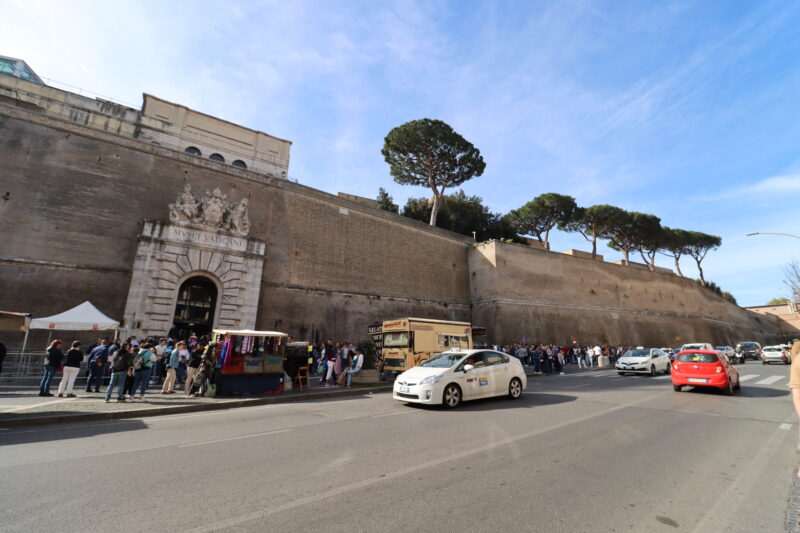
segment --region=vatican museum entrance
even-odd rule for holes
[[[174,322],[177,329],[177,338],[186,339],[193,335],[198,337],[211,334],[218,295],[217,287],[211,279],[200,276],[195,276],[188,279],[180,286],[174,314]]]

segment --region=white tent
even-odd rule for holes
[[[60,314],[47,317],[32,319],[29,328],[34,329],[68,330],[75,331],[109,330],[118,328],[119,322],[107,317],[88,301],[77,306]]]

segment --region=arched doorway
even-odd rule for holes
[[[174,321],[176,331],[170,331],[175,333],[174,338],[187,339],[193,335],[199,337],[203,335],[210,335],[213,326],[218,292],[216,285],[211,279],[201,276],[194,276],[183,282],[179,289],[174,315]]]

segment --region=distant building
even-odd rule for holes
[[[44,85],[42,80],[23,60],[0,55],[0,73],[9,74],[15,77],[37,84]]]

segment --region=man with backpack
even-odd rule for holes
[[[110,398],[115,385],[118,389],[117,402],[125,402],[124,390],[127,377],[132,374],[132,362],[133,356],[131,352],[131,346],[127,343],[123,343],[121,347],[113,354],[113,359],[111,365],[111,379],[105,395],[105,403],[110,402]]]
[[[103,338],[96,347],[91,350],[87,363],[89,373],[86,388],[86,392],[92,392],[92,385],[94,384],[95,392],[99,393],[109,354],[108,339]]]

